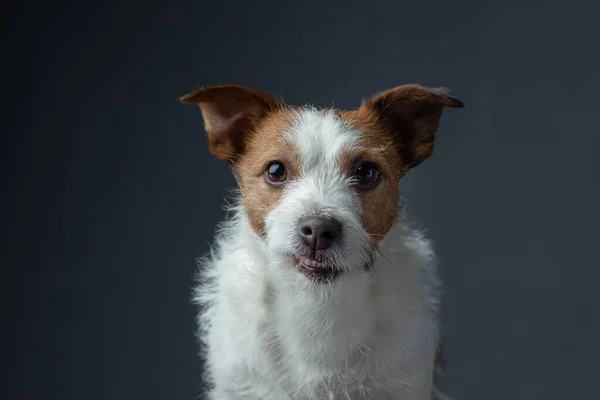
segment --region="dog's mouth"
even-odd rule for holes
[[[296,269],[307,277],[316,281],[322,282],[323,281],[331,281],[341,274],[341,270],[325,263],[316,260],[311,258],[294,257],[294,265]]]

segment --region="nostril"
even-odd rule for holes
[[[327,220],[323,225],[323,229],[321,235],[325,240],[331,241],[335,240],[340,235],[341,231],[341,224],[338,222],[334,220]]]
[[[313,234],[312,229],[308,226],[303,226],[301,229],[301,233],[304,235],[309,236]]]
[[[322,234],[323,237],[327,239],[335,239],[336,236],[335,232],[331,231],[324,231]]]

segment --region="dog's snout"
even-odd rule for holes
[[[329,218],[314,216],[310,216],[301,219],[299,223],[299,233],[305,244],[313,249],[325,249],[335,242],[335,240],[339,237],[342,230],[341,224],[336,220]]]

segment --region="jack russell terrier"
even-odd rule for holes
[[[394,88],[364,101],[360,107],[352,111],[289,106],[273,96],[238,85],[223,85],[200,88],[180,98],[182,104],[199,104],[212,153],[231,167],[239,186],[239,196],[216,236],[214,249],[203,260],[193,298],[199,309],[199,335],[206,361],[209,400],[319,400],[323,399],[426,400],[446,398],[435,387],[435,377],[441,364],[438,322],[441,284],[431,242],[409,222],[399,206],[399,182],[403,175],[431,155],[443,107],[463,108],[463,104],[448,90],[411,84]]]

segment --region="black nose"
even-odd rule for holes
[[[340,223],[333,219],[314,216],[302,218],[299,223],[299,233],[304,243],[313,249],[323,249],[329,247],[340,235],[342,228]]]

